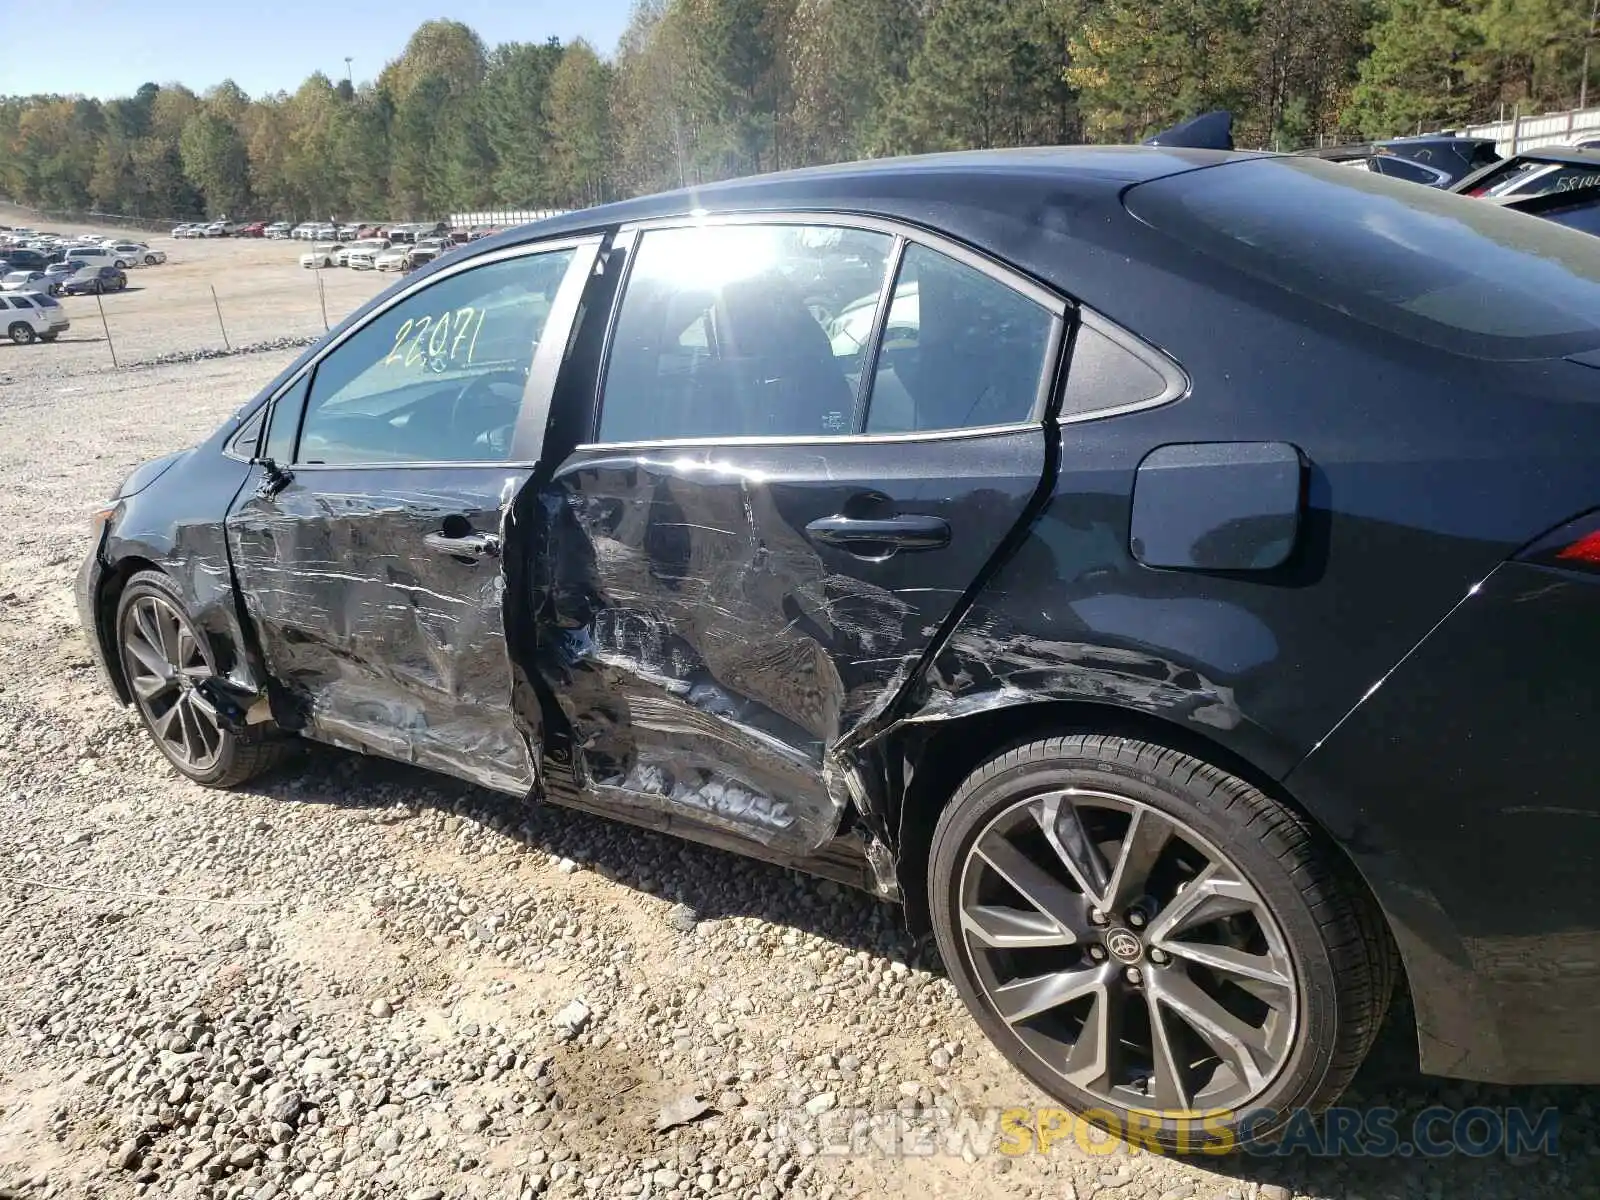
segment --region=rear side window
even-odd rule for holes
[[[620,308],[606,377],[599,438],[610,443],[715,437],[835,436],[854,432],[857,393],[894,240],[886,234],[813,225],[736,225],[650,231],[641,236]]]
[[[29,309],[34,308],[32,304],[27,298],[19,296],[11,297],[11,307],[19,309]]]
[[[874,434],[939,431],[1020,423],[1031,418],[1038,400],[1053,328],[1052,314],[1003,283],[966,264],[917,244],[908,246],[898,272],[873,385],[865,432]]]
[[[1276,287],[1383,330],[1467,356],[1498,360],[1555,357],[1600,346],[1600,241],[1548,221],[1536,221],[1486,202],[1306,159],[1287,157],[1248,160],[1151,181],[1132,188],[1124,200],[1132,214],[1184,244]]]

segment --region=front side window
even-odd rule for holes
[[[1049,356],[1054,317],[1043,307],[976,268],[917,244],[907,246],[896,280],[870,400],[865,431],[874,434],[942,431],[1019,423],[1032,418]]]
[[[599,438],[609,443],[716,437],[835,436],[854,432],[857,394],[894,240],[887,234],[815,225],[738,225],[649,231],[640,238],[619,311],[605,383]]]
[[[507,459],[532,359],[558,289],[576,252],[566,249],[520,256],[474,268],[441,279],[389,308],[325,357],[315,371],[305,409],[295,461],[314,464],[495,461]]]

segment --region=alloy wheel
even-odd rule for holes
[[[1112,793],[1068,788],[1029,796],[999,812],[972,842],[960,871],[960,927],[964,947],[984,998],[1022,1048],[1065,1083],[1101,1102],[1126,1109],[1167,1112],[1239,1108],[1265,1091],[1284,1066],[1294,1046],[1300,999],[1282,931],[1260,894],[1228,857],[1184,822],[1146,803]]]
[[[204,649],[181,613],[157,595],[140,595],[123,614],[122,642],[129,685],[150,729],[170,757],[197,773],[215,766],[225,742],[214,707],[194,688],[197,682],[215,675]]]

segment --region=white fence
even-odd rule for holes
[[[514,210],[492,210],[472,212],[459,212],[450,214],[449,221],[452,228],[461,229],[475,226],[506,227],[524,224],[560,215],[569,210],[551,209],[518,209]]]
[[[1600,107],[1530,116],[1518,115],[1509,120],[1467,127],[1458,131],[1461,135],[1496,139],[1498,153],[1504,155],[1548,145],[1568,143],[1584,136],[1600,137]]]

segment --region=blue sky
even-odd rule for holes
[[[490,48],[500,42],[585,37],[605,55],[612,51],[625,25],[632,0],[363,0],[56,0],[34,16],[55,31],[51,37],[21,36],[0,55],[0,94],[79,93],[102,98],[131,94],[141,83],[179,81],[199,92],[229,77],[251,95],[294,89],[315,69],[336,80],[344,75],[348,55],[356,81],[374,78],[385,62],[399,55],[411,33],[424,20],[446,16],[470,24]]]

